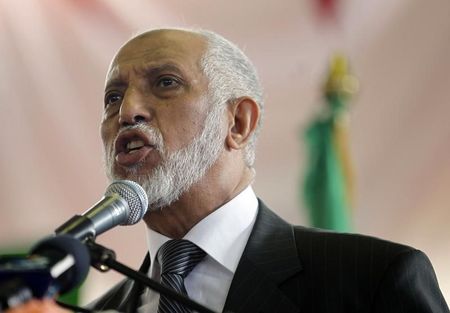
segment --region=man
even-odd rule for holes
[[[263,109],[261,90],[255,71],[249,60],[232,44],[212,33],[177,30],[157,30],[142,34],[124,45],[113,60],[107,77],[105,93],[105,113],[102,125],[102,136],[105,146],[108,174],[113,179],[132,179],[144,186],[150,199],[149,212],[144,218],[149,230],[150,276],[159,280],[160,266],[156,258],[158,249],[169,238],[186,238],[199,246],[208,254],[184,280],[187,292],[191,297],[216,311],[251,312],[398,312],[448,312],[430,265],[423,254],[410,248],[366,237],[335,234],[291,226],[282,221],[257,200],[250,186],[253,179],[254,144]],[[125,293],[131,287],[126,283],[99,301],[96,308],[135,311],[139,307],[146,312],[157,312],[159,295],[148,291],[138,297]]]
[[[105,150],[106,169],[110,179],[131,179],[141,184],[149,195],[149,210],[144,219],[148,227],[149,254],[140,270],[164,282],[166,261],[161,255],[166,251],[167,243],[182,242],[194,243],[203,254],[182,280],[181,290],[200,303],[218,312],[449,312],[439,288],[431,265],[424,254],[410,247],[359,235],[339,234],[289,225],[269,210],[255,195],[251,187],[254,176],[254,148],[263,110],[262,93],[254,67],[240,50],[223,38],[210,32],[167,29],[146,32],[128,41],[113,59],[106,80],[104,114],[101,129]],[[97,310],[115,310],[121,312],[178,312],[179,307],[166,306],[169,300],[129,280],[125,280],[99,299],[93,306]]]

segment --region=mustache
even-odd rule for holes
[[[121,136],[123,132],[132,130],[136,130],[144,134],[148,137],[152,139],[152,143],[154,144],[154,149],[163,154],[165,150],[164,140],[161,132],[155,127],[150,126],[146,124],[140,123],[136,123],[138,124],[124,126],[120,128],[113,141],[112,141],[110,149],[113,148],[119,137]]]

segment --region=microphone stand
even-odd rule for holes
[[[115,260],[117,259],[114,251],[98,244],[91,238],[86,241],[86,245],[90,251],[91,259],[91,265],[100,271],[105,272],[112,269],[154,290],[159,293],[169,297],[174,300],[200,313],[217,313],[181,294],[169,288],[164,286],[140,272],[136,271],[129,267]]]

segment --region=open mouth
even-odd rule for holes
[[[125,148],[125,151],[128,153],[134,153],[138,151],[140,149],[145,146],[145,144],[143,140],[133,140],[129,142],[128,143]]]
[[[140,131],[136,130],[131,130],[127,131],[124,131],[117,139],[115,143],[115,158],[117,163],[122,166],[132,166],[144,160],[145,158],[155,147],[148,136]]]

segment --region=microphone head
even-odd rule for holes
[[[62,294],[69,291],[79,285],[86,277],[89,271],[90,263],[90,255],[87,247],[78,240],[69,235],[57,235],[57,236],[46,238],[34,245],[30,251],[30,255],[37,255],[45,257],[52,261],[57,261],[69,255],[73,257],[73,264],[56,277],[52,277],[58,282],[59,288],[59,293]]]
[[[148,208],[148,198],[146,193],[142,187],[137,183],[133,181],[125,180],[117,180],[110,184],[105,192],[105,196],[108,196],[112,194],[117,194],[127,202],[130,210],[128,217],[126,221],[121,224],[123,225],[132,225],[140,221],[145,214]]]

